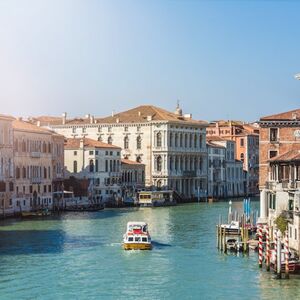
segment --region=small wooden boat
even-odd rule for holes
[[[241,252],[243,248],[243,244],[237,240],[235,239],[228,239],[226,242],[226,247],[228,251],[239,252]]]
[[[104,206],[102,205],[97,205],[93,206],[70,206],[65,208],[65,211],[72,212],[92,212],[99,211],[104,209]]]
[[[43,209],[45,210],[32,211],[24,212],[26,211],[22,212],[21,213],[21,217],[24,218],[34,218],[39,217],[50,216],[51,214],[51,212],[47,210],[49,209]]]
[[[152,248],[151,238],[149,233],[147,224],[144,222],[128,222],[127,225],[127,229],[125,235],[124,233],[123,242],[123,246],[124,250],[151,250]]]

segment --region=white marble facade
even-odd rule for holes
[[[176,190],[180,194],[186,197],[196,196],[199,190],[202,196],[205,196],[207,191],[207,160],[206,137],[206,122],[192,120],[190,115],[182,115],[180,110],[178,115],[162,110],[161,115],[166,116],[159,119],[155,118],[156,114],[146,115],[154,107],[150,106],[145,106],[133,109],[129,119],[127,112],[118,114],[114,116],[102,119],[97,119],[89,116],[85,119],[67,120],[65,113],[61,124],[47,124],[52,129],[68,138],[78,138],[87,137],[118,146],[122,148],[121,157],[145,164],[145,186],[150,186]],[[155,107],[155,112],[160,113],[160,109]]]

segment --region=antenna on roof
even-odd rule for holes
[[[180,101],[181,100],[177,99],[177,104],[175,112],[176,115],[181,116],[182,116],[182,109],[180,107]]]

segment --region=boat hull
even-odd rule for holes
[[[124,250],[150,250],[152,249],[152,245],[148,243],[124,243],[123,246]]]

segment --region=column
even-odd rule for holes
[[[260,193],[260,216],[258,222],[259,223],[267,223],[268,211],[268,194],[266,189],[262,189]]]

